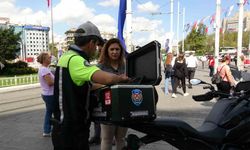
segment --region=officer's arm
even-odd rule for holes
[[[91,91],[92,90],[94,90],[104,87],[105,85],[97,83],[92,83]]]
[[[118,75],[110,73],[100,70],[99,70],[95,72],[94,72],[91,79],[92,79],[93,82],[106,85],[119,83],[120,82],[128,81],[130,79],[127,76],[123,75]]]

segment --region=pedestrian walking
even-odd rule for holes
[[[214,67],[215,61],[213,55],[210,55],[208,60],[208,64],[210,72],[209,71],[209,76],[212,77],[214,73]]]
[[[190,56],[186,58],[187,67],[188,75],[188,88],[192,88],[192,83],[191,85],[190,80],[194,78],[195,73],[196,69],[198,66],[198,61],[196,57],[194,56],[192,52],[190,52]]]
[[[218,66],[217,71],[221,77],[223,81],[221,83],[217,84],[217,86],[218,90],[227,94],[229,94],[232,87],[233,85],[234,87],[237,83],[232,75],[229,65],[230,61],[230,57],[226,56],[224,56],[221,61],[221,64]]]
[[[54,76],[52,72],[50,71],[49,66],[51,62],[51,58],[49,54],[44,52],[42,52],[37,58],[37,63],[38,61],[41,65],[41,66],[38,71],[39,80],[42,90],[42,98],[45,103],[46,112],[45,115],[43,129],[43,136],[46,137],[50,136],[51,134],[51,127],[50,118],[51,120],[54,104],[53,106],[54,102]]]
[[[205,67],[205,63],[207,62],[207,58],[204,54],[200,59],[202,63],[202,69],[206,68]]]
[[[173,57],[172,53],[168,53],[166,57],[166,60],[164,64],[165,79],[165,95],[168,95],[169,93],[169,88],[168,90],[169,86],[169,83],[171,79],[172,71],[172,64],[171,64]]]
[[[106,72],[101,70],[96,66],[89,63],[89,58],[95,54],[98,43],[102,40],[99,29],[92,23],[88,21],[84,23],[78,27],[74,34],[74,44],[70,45],[68,51],[63,54],[60,58],[57,65],[55,76],[55,91],[54,95],[55,97],[55,105],[53,127],[52,135],[52,139],[54,150],[89,150],[89,142],[88,144],[90,125],[90,115],[92,110],[91,106],[90,93],[91,88],[96,88],[97,84],[91,84],[94,83],[98,83],[103,85],[114,84],[120,82],[125,82],[129,80],[129,78],[123,74],[124,75],[118,75]]]
[[[186,84],[185,82],[187,74],[187,66],[184,58],[184,54],[182,53],[180,53],[178,57],[175,60],[174,67],[173,65],[174,75],[173,74],[174,82],[174,86],[173,91],[172,98],[176,98],[177,97],[176,92],[177,94],[177,87],[180,82],[181,82],[183,91],[183,96],[187,96],[190,94],[186,92]]]
[[[124,74],[125,72],[125,51],[120,42],[118,38],[113,38],[109,40],[108,40],[102,50],[99,62],[99,65],[100,69],[109,72],[116,74]],[[115,138],[116,148],[118,150],[122,150],[125,145],[125,137],[127,132],[127,128],[109,124],[101,124],[101,150],[112,150],[112,144],[113,138]]]
[[[244,60],[245,62],[245,57],[246,56],[242,55],[240,57],[240,62],[238,68],[239,73],[240,71],[240,81],[243,81],[243,75],[245,72],[245,67]]]

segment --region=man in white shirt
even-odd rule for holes
[[[186,58],[186,61],[188,73],[188,81],[189,83],[188,88],[192,88],[192,86],[190,82],[190,80],[194,78],[195,71],[198,65],[198,61],[196,57],[194,56],[192,52],[190,52],[190,56]]]
[[[207,61],[207,57],[205,56],[206,55],[202,56],[200,60],[201,60],[202,64],[202,69],[204,69],[205,63]]]

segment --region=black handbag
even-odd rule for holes
[[[222,78],[220,75],[220,73],[224,66],[223,65],[219,72],[217,69],[217,73],[212,76],[211,80],[212,84],[217,84],[221,83],[226,75]]]

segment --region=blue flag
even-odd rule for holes
[[[124,24],[126,17],[126,0],[120,0],[119,10],[118,15],[118,32],[117,36],[118,34],[118,39],[120,39],[121,43],[125,50],[126,48],[125,41],[123,37],[123,32]]]

